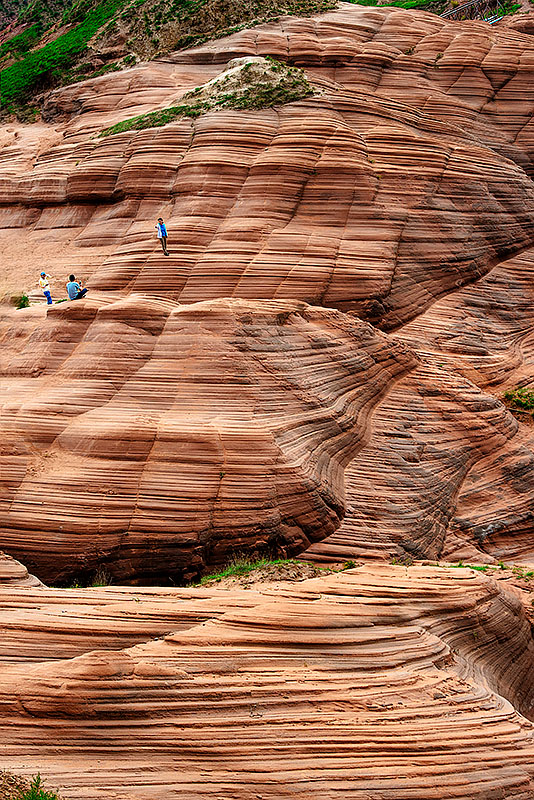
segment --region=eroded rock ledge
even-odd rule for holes
[[[531,630],[518,598],[489,578],[465,569],[366,567],[296,584],[267,585],[260,590],[169,590],[168,599],[134,589],[78,590],[58,598],[59,590],[41,592],[34,608],[27,594],[26,626],[40,629],[50,645],[55,635],[61,657],[71,646],[90,645],[83,612],[87,604],[101,611],[100,649],[72,659],[3,666],[0,678],[0,732],[12,769],[41,771],[70,797],[121,800],[159,798],[250,798],[251,790],[265,798],[299,797],[367,799],[380,797],[425,799],[446,797],[458,800],[529,800],[534,790],[534,728],[523,714],[532,714],[533,686],[531,665],[534,652]],[[118,629],[139,631],[140,621],[160,612],[165,605],[183,618],[177,633],[116,651]],[[208,617],[218,599],[225,614]],[[20,624],[19,649],[24,654],[24,624]],[[53,603],[60,631],[51,630]],[[192,625],[196,607],[205,621]]]
[[[225,299],[185,306],[132,295],[116,302],[94,300],[56,306],[24,337],[13,338],[8,323],[4,329],[3,412],[0,431],[4,444],[2,459],[5,486],[0,541],[12,555],[19,556],[46,582],[92,573],[101,564],[118,579],[181,580],[199,573],[207,564],[223,564],[233,552],[254,549],[294,554],[334,531],[344,514],[344,468],[368,437],[372,410],[393,382],[417,364],[413,352],[365,323],[332,310],[314,308],[294,301],[248,301]]]

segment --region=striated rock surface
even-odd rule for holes
[[[42,586],[41,582],[36,578],[28,573],[28,571],[24,565],[2,552],[0,552],[0,586],[33,587]]]
[[[175,580],[197,574],[208,564],[223,564],[233,552],[248,549],[294,554],[336,529],[344,513],[344,469],[370,432],[370,413],[392,382],[417,364],[410,350],[364,323],[333,310],[317,309],[295,302],[220,300],[184,306],[134,295],[115,302],[91,300],[52,307],[43,326],[42,314],[25,315],[27,339],[13,337],[9,322],[4,322],[1,437],[3,441],[0,539],[12,555],[19,555],[48,582],[81,574],[90,576],[101,563],[117,578],[174,576]]]
[[[534,244],[534,194],[531,181],[530,74],[534,45],[531,36],[474,22],[461,27],[428,14],[387,8],[367,9],[342,4],[339,10],[313,19],[285,18],[172,57],[167,63],[151,63],[54,92],[47,109],[48,127],[4,130],[0,161],[0,225],[18,232],[16,248],[6,242],[18,264],[26,261],[19,248],[25,242],[58,265],[57,290],[63,292],[61,273],[68,274],[63,251],[69,245],[74,264],[98,289],[149,292],[190,303],[227,295],[248,298],[292,298],[358,312],[389,328],[404,323],[443,294],[480,277],[500,261]],[[101,139],[93,135],[116,121],[176,103],[186,92],[217,76],[231,58],[270,55],[304,68],[319,92],[313,97],[275,109],[213,112],[158,128]],[[154,220],[162,213],[170,230],[171,256],[164,260],[154,236]],[[48,248],[52,239],[61,247],[57,261]]]
[[[383,567],[358,569],[296,584],[281,584],[240,592],[218,591],[226,613],[164,637],[121,650],[100,649],[72,659],[3,666],[0,678],[0,733],[11,768],[25,774],[38,769],[69,798],[223,798],[340,797],[361,800],[382,797],[428,800],[445,796],[465,800],[529,800],[534,790],[534,751],[532,659],[534,643],[519,598],[489,578],[465,569]],[[206,606],[213,601],[213,590],[175,590],[175,604]],[[84,630],[76,604],[62,616],[71,642]],[[110,590],[80,590],[77,602],[105,603]],[[146,614],[153,601],[131,589],[130,603]],[[127,615],[124,593],[122,625],[135,631],[139,621]],[[115,625],[108,617],[111,640]],[[33,620],[41,625],[40,609]]]
[[[512,417],[497,397],[506,386],[531,383],[534,372],[534,295],[533,291],[534,253],[530,251],[495,268],[487,277],[444,298],[402,330],[398,336],[415,348],[424,365],[396,384],[373,418],[373,434],[368,446],[357,455],[346,471],[347,512],[340,528],[327,540],[310,548],[305,556],[322,561],[356,557],[439,557],[509,562],[534,561],[534,443],[533,428]]]
[[[69,271],[88,279],[91,298],[75,307],[32,308],[4,316],[0,324],[2,385],[0,504],[0,546],[46,580],[92,575],[101,561],[122,578],[192,575],[236,550],[278,548],[283,554],[303,551],[318,562],[364,557],[433,557],[534,561],[534,444],[532,428],[517,421],[500,402],[504,388],[532,381],[534,222],[532,96],[534,40],[523,23],[448,22],[424,12],[342,5],[336,11],[310,19],[285,18],[154,62],[58,90],[50,98],[42,124],[0,129],[0,244],[8,266],[0,279],[0,296],[34,285],[36,264],[51,273],[54,298],[62,296]],[[101,138],[97,134],[119,121],[175,104],[189,92],[222,74],[230,59],[271,56],[304,69],[315,94],[299,102],[268,109],[215,111],[160,127]],[[171,255],[165,258],[155,237],[154,220],[162,214],[168,224]],[[389,340],[352,320],[358,316],[390,332]]]

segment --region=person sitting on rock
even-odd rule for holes
[[[157,235],[158,239],[160,239],[163,251],[166,256],[170,255],[167,249],[167,230],[162,218],[158,218],[157,224],[155,227],[157,231]]]
[[[50,276],[43,271],[40,275],[39,281],[39,285],[43,292],[43,293],[47,300],[47,304],[52,304],[51,291],[49,280],[50,280]]]
[[[67,291],[68,296],[70,300],[75,300],[83,298],[86,294],[88,290],[87,288],[82,288],[80,283],[76,281],[75,277],[72,273],[69,277],[69,281],[66,285]]]

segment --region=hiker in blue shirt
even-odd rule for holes
[[[158,239],[160,239],[163,251],[166,256],[170,255],[167,249],[167,230],[162,218],[158,218],[157,224],[155,227],[157,231],[157,235]]]
[[[66,285],[68,296],[70,300],[75,300],[80,299],[84,297],[88,290],[87,288],[82,288],[80,284],[76,281],[75,277],[72,273],[69,277],[69,281]]]

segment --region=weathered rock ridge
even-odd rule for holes
[[[22,348],[5,321],[2,435],[4,496],[0,500],[0,541],[46,580],[59,580],[79,573],[91,574],[103,562],[116,578],[193,576],[209,564],[222,564],[231,552],[253,548],[294,554],[336,529],[344,513],[344,469],[370,433],[370,414],[391,383],[417,363],[411,352],[365,323],[333,310],[312,308],[295,302],[220,300],[183,306],[133,295],[113,303],[92,301],[54,306],[43,325],[41,317]]]
[[[11,769],[27,774],[39,770],[69,798],[143,799],[168,797],[193,799],[306,798],[365,800],[379,798],[426,800],[433,798],[530,800],[534,791],[534,727],[524,715],[531,715],[534,689],[531,666],[534,653],[530,627],[517,597],[492,580],[468,570],[382,566],[355,570],[295,584],[269,585],[256,590],[175,589],[157,593],[129,588],[97,590],[0,589],[0,621],[18,629],[19,638],[0,641],[0,658],[20,663],[3,664],[0,679],[0,734]],[[41,632],[44,662],[33,664],[24,632]],[[77,656],[93,644],[88,629],[98,615],[97,649]],[[24,604],[25,615],[12,620],[10,604]],[[157,633],[164,637],[142,642],[141,631]]]
[[[56,91],[46,107],[46,124],[0,129],[0,242],[7,266],[0,293],[34,285],[36,264],[51,273],[56,298],[70,270],[88,278],[91,299],[72,305],[7,312],[0,323],[1,415],[0,546],[43,578],[67,579],[72,574],[90,574],[101,563],[126,578],[191,575],[239,550],[270,548],[322,560],[402,556],[534,560],[534,430],[516,421],[498,398],[509,385],[532,383],[534,224],[532,94],[533,38],[513,26],[447,22],[429,14],[386,8],[343,6],[313,19],[286,18],[167,58]],[[216,111],[156,128],[99,138],[99,132],[120,120],[168,106],[221,72],[230,59],[268,55],[304,68],[316,94],[300,102],[256,111]],[[153,224],[161,214],[169,227],[170,257],[162,255]],[[356,316],[389,333],[379,334]]]

